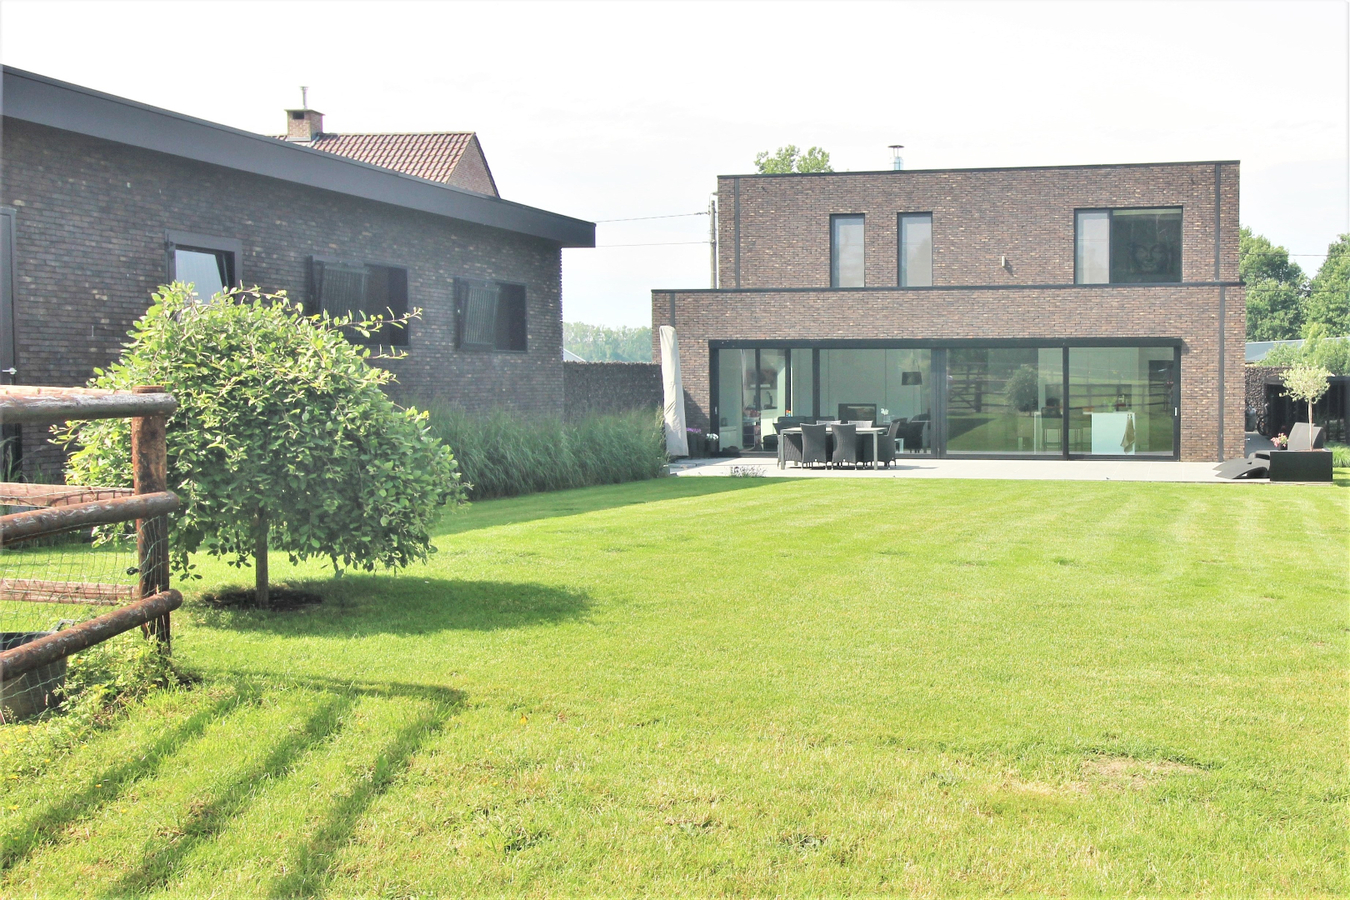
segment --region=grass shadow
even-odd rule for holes
[[[257,699],[257,692],[242,689],[191,714],[186,720],[162,733],[145,751],[88,779],[88,787],[65,794],[26,819],[22,826],[0,837],[0,872],[7,870],[42,845],[60,843],[66,838],[66,826],[115,800],[142,778],[155,775],[185,743],[203,733],[209,725],[234,708]]]
[[[355,694],[334,694],[317,704],[301,725],[273,747],[264,758],[246,768],[227,786],[211,799],[191,805],[189,815],[176,829],[168,833],[158,833],[146,847],[136,868],[122,876],[108,891],[111,896],[119,897],[142,893],[167,883],[178,870],[182,862],[198,844],[217,835],[252,799],[260,783],[282,776],[312,747],[320,743],[339,729],[343,717],[355,704]]]
[[[451,580],[403,574],[396,576],[349,576],[308,585],[326,596],[325,603],[297,611],[277,613],[253,609],[217,609],[195,601],[186,608],[198,625],[242,632],[258,632],[286,636],[322,636],[359,637],[382,634],[419,635],[448,630],[500,630],[564,621],[584,616],[591,602],[586,594],[541,584]]]
[[[332,866],[333,857],[352,837],[361,819],[372,803],[386,792],[420,749],[440,731],[450,710],[440,705],[402,728],[377,757],[373,770],[368,776],[355,779],[351,788],[335,803],[322,823],[299,849],[285,875],[274,882],[267,895],[274,898],[322,895],[334,874]]]
[[[668,478],[533,494],[516,497],[473,502],[466,508],[446,513],[432,532],[434,537],[451,535],[479,529],[574,515],[653,502],[716,494],[765,486],[767,479],[711,478]]]

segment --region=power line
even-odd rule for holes
[[[640,247],[659,246],[690,245],[697,244],[706,245],[710,242],[707,240],[700,240],[698,241],[662,242],[621,244],[603,245],[598,245],[593,249],[602,249],[616,247]]]
[[[707,210],[698,212],[685,214],[673,214],[649,216],[622,218],[603,220],[596,220],[596,224],[661,219],[710,215]]]

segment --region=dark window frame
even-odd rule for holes
[[[386,260],[312,255],[308,259],[307,271],[308,279],[305,309],[307,314],[318,315],[322,310],[320,267],[335,266],[374,268],[388,270],[391,288],[397,280],[402,292],[402,310],[398,309],[396,303],[391,302],[383,309],[361,309],[364,314],[392,316],[396,318],[406,315],[411,307],[409,301],[409,270],[407,266]],[[400,326],[386,325],[368,338],[351,328],[344,329],[344,334],[350,342],[361,346],[380,347],[396,347],[406,351],[411,345],[411,321]]]
[[[917,211],[913,212],[899,212],[896,216],[897,260],[896,281],[897,287],[908,289],[919,289],[930,288],[934,286],[931,279],[932,269],[933,244],[932,235],[934,215],[932,211]],[[906,285],[904,277],[904,260],[905,254],[903,222],[906,217],[927,217],[929,222],[930,238],[929,259],[930,283],[926,285]]]
[[[529,333],[528,292],[523,283],[457,277],[454,281],[456,349],[472,352],[524,354],[529,352]],[[470,340],[467,334],[469,292],[471,288],[491,288],[495,291],[492,301],[493,342]]]
[[[934,458],[1026,459],[1084,459],[1134,461],[1181,460],[1182,423],[1186,417],[1182,402],[1184,379],[1191,376],[1183,368],[1184,340],[1178,337],[1106,338],[1077,338],[928,339],[847,339],[709,340],[709,409],[717,416],[721,374],[718,356],[720,350],[811,349],[813,358],[813,408],[820,412],[820,349],[926,349],[931,351],[933,439]],[[948,453],[947,447],[946,421],[948,392],[936,386],[947,384],[948,351],[956,349],[1012,349],[1016,348],[1060,349],[1062,362],[1061,392],[1066,404],[1070,389],[1070,351],[1074,349],[1103,348],[1172,348],[1174,379],[1172,401],[1175,405],[1173,421],[1173,451],[1171,456],[1096,455],[1068,450],[1067,434],[1063,437],[1060,454]]]
[[[830,288],[846,290],[866,287],[866,213],[839,213],[829,215],[829,243],[830,247],[829,268]],[[837,255],[835,242],[836,230],[836,220],[855,219],[861,220],[863,237],[862,246],[862,284],[844,287],[838,283],[838,274]]]
[[[177,280],[175,251],[179,249],[204,253],[225,255],[227,264],[226,288],[239,288],[242,284],[241,266],[243,245],[241,240],[192,232],[165,229],[166,281],[171,283]]]
[[[1134,206],[1096,207],[1075,208],[1073,212],[1074,229],[1072,249],[1073,257],[1073,285],[1078,286],[1098,286],[1102,285],[1131,286],[1143,286],[1176,285],[1184,283],[1185,206],[1179,205],[1136,205]],[[1114,230],[1114,216],[1116,212],[1140,210],[1176,211],[1180,217],[1179,239],[1177,248],[1178,260],[1178,280],[1169,282],[1122,282],[1110,280],[1112,248],[1109,242],[1107,256],[1108,282],[1079,282],[1078,242],[1079,238],[1079,213],[1103,212],[1108,214],[1108,242]]]

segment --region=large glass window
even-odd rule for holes
[[[1097,455],[1146,455],[1171,457],[1174,453],[1174,436],[1176,405],[1176,373],[1174,349],[1170,347],[1153,348],[1124,347],[1120,348],[1070,348],[1068,422],[1070,452]]]
[[[486,350],[523,352],[528,349],[525,286],[456,278],[458,317],[458,347],[465,350]]]
[[[848,420],[872,420],[883,426],[900,420],[897,438],[902,441],[901,449],[910,452],[927,452],[932,450],[931,398],[932,390],[931,351],[924,349],[825,349],[820,351],[820,416]]]
[[[1081,284],[1177,283],[1181,281],[1181,228],[1182,210],[1178,208],[1152,209],[1081,210],[1076,213],[1075,280]]]
[[[864,287],[864,215],[836,215],[831,217],[831,287]]]
[[[952,453],[1005,454],[1063,454],[1063,350],[1056,348],[961,348],[948,351],[947,450]]]
[[[899,219],[899,285],[903,287],[932,286],[932,276],[932,214],[900,214]]]

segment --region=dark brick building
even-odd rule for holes
[[[319,150],[298,142],[257,135],[8,68],[3,73],[3,142],[0,146],[0,365],[20,384],[80,385],[116,356],[132,323],[145,311],[151,291],[171,279],[254,285],[305,300],[313,310],[424,310],[405,332],[385,336],[408,356],[386,364],[397,374],[399,399],[441,399],[473,409],[501,406],[556,417],[564,412],[560,287],[562,247],[594,247],[594,224],[500,199],[473,135],[456,135],[468,183],[480,183],[483,192],[458,187],[447,169],[444,183],[339,155],[367,151],[365,147]]]
[[[718,289],[653,291],[653,325],[674,324],[679,338],[689,424],[721,433],[723,447],[766,448],[783,416],[897,420],[906,451],[947,456],[1143,457],[1214,460],[1243,454],[1245,302],[1238,275],[1239,167],[1235,161],[1185,163],[719,177]]]

